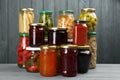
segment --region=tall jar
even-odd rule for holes
[[[48,44],[51,45],[57,45],[58,46],[62,44],[66,44],[67,42],[67,28],[63,28],[51,27],[53,28],[49,28],[48,37]]]
[[[79,20],[86,20],[87,21],[88,31],[89,32],[94,32],[96,28],[97,24],[97,17],[95,13],[95,9],[93,8],[85,8],[81,9],[81,14],[79,16]]]
[[[39,58],[40,48],[38,47],[26,47],[25,58],[25,65],[26,71],[31,72],[38,72],[39,70],[38,66],[39,68]]]
[[[19,32],[22,33],[29,33],[29,24],[33,23],[34,21],[34,9],[30,8],[22,8],[21,10],[20,8],[19,15]]]
[[[44,24],[42,23],[32,23],[31,25],[30,23],[29,36],[30,34],[29,41],[30,39],[29,43],[31,47],[39,47],[39,46],[44,44],[45,43],[44,40],[44,31],[45,33],[44,28]]]
[[[26,49],[27,46],[29,46],[29,34],[27,33],[19,33],[19,37],[20,35],[19,39],[18,50],[18,56],[17,54],[18,57],[17,64],[19,68],[25,68],[25,63],[24,56]]]
[[[59,13],[57,24],[58,27],[66,27],[67,29],[68,35],[68,39],[72,39],[73,37],[73,28],[74,18],[73,11],[71,10],[60,10]]]
[[[60,48],[60,53],[61,57],[60,60],[61,60],[60,63],[61,61],[60,67],[60,71],[61,75],[65,76],[72,77],[77,75],[77,45],[71,45],[73,44],[69,45],[61,45]]]
[[[41,45],[40,58],[39,56],[40,64],[40,68],[39,66],[40,74],[43,76],[50,76],[48,77],[57,75],[57,46],[51,46],[43,45],[42,47]]]
[[[88,45],[84,45],[86,46],[78,46],[78,54],[77,58],[78,62],[77,66],[78,70],[78,73],[87,73],[89,69],[89,66],[91,58],[90,46]]]
[[[52,11],[47,10],[43,10],[41,11],[40,12],[40,16],[39,21],[40,23],[44,23],[46,25],[44,26],[45,32],[45,36],[47,39],[48,33],[49,28],[53,27],[53,22],[52,15]]]
[[[97,57],[97,45],[96,36],[96,32],[88,32],[88,43],[90,46],[90,50],[92,55],[89,68],[94,69],[96,67]]]
[[[86,21],[82,20],[75,20],[74,22],[73,35],[73,44],[81,46],[83,46],[87,44],[87,28]]]

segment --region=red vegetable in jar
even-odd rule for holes
[[[26,48],[29,44],[29,34],[27,33],[19,33],[20,38],[18,39],[20,39],[18,47],[18,62],[17,60],[18,67],[23,68],[25,67],[24,55],[26,50]]]
[[[39,68],[39,58],[38,60],[39,56],[40,48],[38,47],[28,47],[26,48],[25,59],[25,65],[26,71],[31,72],[38,72],[39,71],[38,66]]]
[[[73,36],[73,44],[81,46],[83,46],[87,44],[87,28],[86,21],[76,20],[74,21],[75,25],[74,23]]]

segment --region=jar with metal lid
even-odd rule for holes
[[[29,33],[29,24],[33,23],[34,21],[34,9],[30,8],[22,8],[21,10],[20,8],[19,15],[19,32],[22,33]]]
[[[84,20],[75,20],[74,23],[73,36],[73,44],[81,46],[83,46],[87,44],[87,28],[86,21]]]
[[[61,75],[65,76],[72,77],[77,75],[77,45],[67,44],[65,45],[61,45],[60,48],[60,53],[61,57],[60,60],[61,60],[60,63],[61,61],[60,67],[60,71]]]
[[[53,46],[44,45],[42,47],[41,45],[40,58],[39,56],[40,64],[40,68],[39,66],[40,74],[43,76],[50,76],[48,77],[57,75],[57,46],[51,45]]]
[[[19,37],[20,35],[19,39],[18,50],[18,56],[17,54],[18,57],[17,64],[19,68],[25,68],[24,54],[25,50],[26,52],[26,47],[29,46],[29,34],[27,33],[19,33]]]
[[[96,32],[88,32],[88,43],[90,46],[90,50],[92,55],[89,68],[93,69],[94,68],[96,67],[97,57],[97,45],[96,36]]]
[[[51,27],[53,28],[49,28],[48,37],[48,44],[51,45],[57,45],[58,46],[62,44],[66,44],[67,42],[67,28],[63,28]]]
[[[39,71],[38,66],[39,68],[39,58],[40,48],[38,47],[28,47],[26,48],[25,57],[25,65],[26,71],[31,72],[38,72]]]
[[[40,12],[40,16],[39,21],[40,23],[44,23],[46,25],[44,26],[45,32],[45,37],[49,36],[48,35],[48,32],[49,28],[53,27],[53,22],[52,15],[52,11],[47,10],[43,10],[41,11]]]
[[[29,38],[30,42],[29,43],[31,47],[39,47],[39,46],[44,44],[44,31],[45,33],[44,28],[44,24],[42,23],[34,23],[30,24],[29,34],[31,36]]]
[[[86,20],[87,21],[88,31],[89,32],[94,32],[96,28],[97,24],[97,17],[95,13],[95,9],[93,8],[83,8],[82,10],[81,8],[81,13],[79,17],[79,20]]]
[[[84,73],[88,72],[90,62],[91,58],[90,46],[88,45],[84,46],[78,46],[78,54],[77,58],[78,64],[77,63],[78,73]]]
[[[59,13],[57,24],[58,27],[66,27],[67,29],[68,34],[68,38],[71,39],[73,38],[73,28],[74,18],[73,11],[71,10],[60,10]]]

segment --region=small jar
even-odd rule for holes
[[[43,76],[50,76],[48,77],[53,76],[55,76],[57,73],[57,46],[51,46],[43,45],[42,47],[41,45],[40,58],[39,56],[40,64],[40,68],[39,66],[40,74]]]
[[[68,39],[72,39],[73,37],[73,28],[74,18],[73,11],[71,10],[60,10],[59,13],[57,24],[58,27],[66,27],[67,29],[68,35]]]
[[[78,73],[87,73],[88,71],[91,58],[90,46],[86,45],[87,46],[78,46],[78,54],[77,58],[78,62],[77,66],[78,70]]]
[[[67,30],[66,32],[67,28],[61,28],[53,27],[49,29],[48,36],[48,44],[51,45],[57,45],[58,46],[62,44],[66,44],[67,42]]]
[[[96,36],[96,32],[88,32],[88,43],[90,46],[90,50],[92,55],[89,68],[92,69],[94,69],[96,67],[97,57],[97,45]]]
[[[73,44],[69,45],[65,44],[67,45],[61,45],[60,48],[61,62],[60,67],[60,71],[61,75],[65,76],[72,77],[77,75],[77,45],[71,45]]]
[[[95,9],[93,8],[83,8],[82,10],[81,8],[81,13],[79,17],[79,20],[86,20],[87,21],[88,31],[89,32],[94,32],[96,28],[97,24],[97,17],[95,13]]]
[[[38,72],[39,71],[38,66],[39,68],[39,58],[40,48],[38,47],[28,47],[26,48],[25,57],[25,65],[26,71],[31,72]]]
[[[39,47],[39,46],[44,44],[45,43],[44,38],[44,24],[42,23],[32,23],[31,25],[30,23],[30,28],[29,32],[30,38],[29,36],[30,43],[29,43],[31,47]]]
[[[19,68],[25,68],[24,54],[25,50],[26,52],[26,47],[29,46],[29,34],[27,33],[19,33],[20,38],[19,38],[18,51],[18,56],[17,54],[18,57],[17,64]]]
[[[40,23],[44,23],[46,25],[44,26],[45,32],[45,36],[47,39],[48,33],[49,28],[53,27],[53,22],[52,15],[52,11],[47,10],[43,10],[41,11],[40,12],[40,16],[39,21]]]
[[[21,10],[20,8],[19,15],[19,32],[22,33],[29,33],[29,24],[33,23],[34,21],[34,9],[30,8],[22,8]]]
[[[81,46],[83,46],[87,44],[87,28],[86,21],[82,20],[75,20],[74,23],[73,36],[73,44]]]

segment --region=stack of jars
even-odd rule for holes
[[[24,55],[25,55],[24,52],[26,51],[26,47],[29,46],[29,24],[34,22],[34,12],[32,11],[35,11],[31,8],[22,8],[24,9],[20,9],[19,16],[19,34],[20,38],[19,38],[18,53],[18,62],[17,60],[18,65],[20,68],[24,68],[25,67],[25,63],[24,58],[25,60]]]
[[[20,32],[20,36],[25,37],[25,39],[21,39],[20,37],[20,42],[18,48],[18,66],[22,68],[27,68],[25,69],[29,72],[41,72],[39,73],[43,76],[54,76],[60,73],[61,75],[66,76],[76,76],[78,72],[79,73],[84,73],[88,72],[89,66],[90,63],[92,50],[90,41],[93,40],[92,36],[94,35],[95,37],[96,33],[95,32],[91,32],[87,29],[89,28],[88,25],[85,25],[89,22],[86,20],[75,20],[74,18],[73,11],[71,10],[61,10],[60,9],[57,23],[57,27],[53,27],[52,14],[52,12],[48,10],[44,10],[40,11],[40,16],[39,23],[35,23],[31,22],[29,24],[25,22],[21,24],[24,24],[19,26],[21,27],[19,28]],[[26,21],[26,16],[22,17],[20,17],[20,24],[22,19],[25,21]],[[24,14],[25,16],[25,13],[22,13],[22,15]],[[23,47],[21,50],[21,46]],[[22,53],[19,52],[21,51]]]
[[[81,13],[79,17],[79,20],[86,20],[87,28],[88,29],[87,33],[88,39],[87,44],[90,45],[90,50],[92,55],[90,63],[90,68],[92,68],[92,69],[96,67],[96,63],[97,55],[96,51],[97,51],[96,37],[96,32],[95,31],[97,24],[97,17],[95,13],[95,9],[93,8],[83,8],[82,10],[81,8]]]

